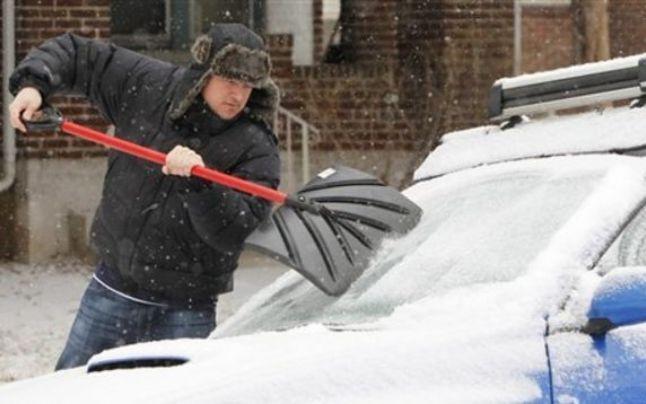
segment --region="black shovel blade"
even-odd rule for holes
[[[338,166],[322,171],[296,194],[324,208],[321,215],[291,206],[283,205],[246,240],[246,245],[252,249],[267,255],[294,269],[327,294],[337,296],[343,294],[366,268],[385,237],[406,234],[418,223],[422,213],[420,208],[394,188],[387,186],[371,175],[348,167]]]

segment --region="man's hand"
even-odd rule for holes
[[[23,132],[27,131],[23,121],[27,121],[31,120],[36,112],[38,111],[42,104],[42,97],[39,91],[33,87],[26,87],[21,89],[9,106],[10,120],[12,127],[16,128]]]
[[[189,148],[182,146],[177,146],[167,154],[165,164],[162,168],[162,173],[189,177],[193,166],[200,166],[204,167],[204,163],[201,157],[195,152]]]

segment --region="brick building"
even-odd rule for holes
[[[419,161],[445,131],[486,123],[486,99],[493,80],[514,74],[514,46],[522,48],[521,71],[528,72],[573,64],[576,41],[570,0],[519,1],[522,6],[515,9],[513,0],[250,0],[15,0],[15,47],[18,60],[41,41],[67,31],[114,42],[170,61],[183,63],[188,57],[187,44],[213,21],[241,21],[265,35],[274,63],[274,74],[283,91],[282,107],[320,131],[309,140],[311,172],[337,161],[374,173],[395,184],[403,184]],[[105,166],[105,151],[97,146],[57,133],[17,137],[17,178],[10,190],[0,193],[0,257],[40,262],[57,256],[85,254],[88,227],[99,198]],[[646,5],[637,0],[609,1],[612,57],[645,51],[634,32],[646,11]],[[66,118],[104,130],[110,129],[91,106],[76,97],[58,97],[52,101],[63,109]],[[288,144],[286,132],[298,133],[298,124],[287,124],[287,111],[278,123],[283,148],[298,150],[302,145],[298,136]],[[285,182],[292,185],[306,174],[295,170],[302,162],[300,154],[286,155]],[[521,18],[521,44],[515,43],[514,20]]]
[[[526,73],[566,66],[579,62],[577,52],[577,35],[575,23],[575,17],[569,0],[555,0],[551,2],[547,1],[527,2],[522,9],[522,72]],[[608,0],[608,9],[610,45],[610,53],[612,58],[632,55],[646,52],[646,48],[641,33],[643,29],[641,23],[646,17],[646,3],[640,0]]]

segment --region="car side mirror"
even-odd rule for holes
[[[619,267],[614,269],[602,278],[594,293],[590,308],[587,314],[588,322],[582,331],[592,335],[602,335],[614,328],[621,326],[634,324],[646,321],[646,265],[637,267]]]

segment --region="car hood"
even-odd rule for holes
[[[414,177],[417,181],[472,167],[527,158],[574,154],[601,153],[616,151],[627,151],[646,148],[646,137],[643,130],[643,124],[646,119],[646,111],[642,108],[619,108],[568,116],[560,116],[533,122],[524,122],[510,129],[502,130],[497,126],[486,126],[450,133],[443,136],[441,143],[426,159],[416,171]]]
[[[146,358],[181,358],[189,361],[179,366],[113,370],[88,373],[82,367],[0,387],[0,397],[8,402],[59,402],[63,403],[108,402],[131,403],[152,402],[231,403],[266,402],[295,403],[324,401],[355,402],[396,401],[427,402],[430,394],[440,401],[477,401],[485,396],[497,402],[518,401],[540,397],[542,388],[533,376],[545,377],[547,373],[542,336],[544,325],[541,319],[507,322],[499,318],[497,326],[489,316],[467,322],[436,306],[433,317],[444,322],[442,332],[428,326],[433,323],[426,315],[429,308],[416,305],[398,316],[399,321],[375,325],[370,329],[341,332],[317,324],[283,332],[270,332],[220,339],[166,341],[135,345],[107,351],[93,358],[91,364]],[[454,295],[455,304],[464,304],[464,296]],[[482,330],[476,337],[469,327],[477,327]],[[438,302],[429,301],[424,305],[435,306]],[[509,313],[515,318],[526,316]],[[473,384],[475,373],[479,382]]]

